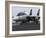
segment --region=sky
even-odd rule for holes
[[[15,17],[19,12],[23,12],[27,14],[28,16],[30,13],[31,8],[32,10],[32,15],[35,16],[33,15],[37,16],[37,11],[38,13],[39,8],[33,7],[25,7],[13,6],[12,9],[12,15]]]

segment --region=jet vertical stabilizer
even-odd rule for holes
[[[32,8],[30,11],[30,15],[32,15]]]
[[[39,8],[37,15],[38,16],[39,16],[40,10]]]

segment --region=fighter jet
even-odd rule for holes
[[[38,23],[38,21],[40,18],[39,14],[40,8],[38,11],[37,16],[32,16],[32,8],[30,11],[30,14],[28,15],[24,13],[22,13],[22,12],[17,15],[17,16],[13,18],[13,21],[18,22],[25,23],[31,21],[35,21],[33,22]]]

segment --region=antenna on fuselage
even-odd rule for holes
[[[32,8],[30,11],[30,15],[32,15]]]

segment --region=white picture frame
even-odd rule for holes
[[[6,18],[6,35],[7,37],[12,36],[16,36],[14,37],[19,36],[28,36],[32,35],[30,36],[35,35],[44,35],[45,33],[45,19],[44,21],[45,17],[45,7],[44,3],[36,3],[24,2],[19,2],[15,1],[14,3],[14,1],[10,2],[12,1],[7,1],[6,4],[6,14],[5,12]],[[25,7],[35,7],[40,8],[40,30],[31,30],[19,31],[12,31],[12,7],[16,7],[14,6]]]

